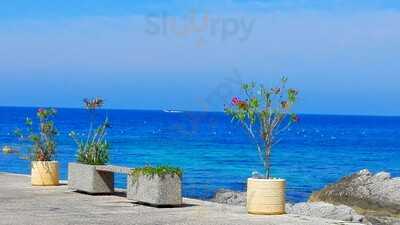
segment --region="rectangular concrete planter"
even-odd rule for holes
[[[137,202],[144,203],[156,206],[178,206],[182,204],[182,195],[181,178],[176,175],[168,174],[161,177],[157,175],[152,176],[146,175],[140,175],[136,178],[133,174],[128,176],[127,185],[127,197],[129,200],[133,200]]]
[[[69,189],[83,192],[91,194],[106,194],[114,192],[114,172],[100,171],[96,170],[96,166],[77,163],[68,163],[68,187]]]

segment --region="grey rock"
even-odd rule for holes
[[[19,152],[15,149],[9,146],[4,146],[2,149],[2,150],[4,154],[9,154],[15,153]]]
[[[379,172],[381,173],[376,173],[378,174],[374,175],[375,179],[381,180],[382,181],[389,180],[391,177],[390,173],[384,172]]]
[[[381,217],[367,216],[368,222],[369,220],[371,224],[376,225],[400,225],[400,218],[388,217]]]
[[[367,223],[366,217],[359,215],[356,211],[349,207],[344,205],[335,205],[327,203],[321,202],[316,203],[298,203],[293,205],[291,204],[286,204],[286,213],[291,214],[314,217],[330,219],[345,221],[352,222],[358,222]]]
[[[130,175],[128,176],[127,185],[127,199],[158,206],[178,206],[182,204],[182,194],[181,179],[178,175],[168,174],[162,177],[155,175],[153,176],[141,175],[137,177]]]
[[[256,171],[255,171],[253,172],[252,173],[252,178],[257,179],[265,179],[265,176]]]
[[[246,204],[246,193],[244,192],[236,192],[231,190],[225,189],[221,189],[216,192],[212,200],[211,198],[211,201],[218,203],[232,205],[240,205],[245,206]]]
[[[381,172],[374,175],[366,169],[359,172],[343,178],[338,182],[328,186],[318,192],[313,193],[309,200],[312,202],[319,202],[317,201],[327,202],[335,204],[343,204],[351,207],[358,211],[361,214],[367,216],[369,221],[375,221],[374,224],[393,224],[398,223],[398,218],[400,218],[400,180],[391,178],[390,174],[385,172]]]
[[[91,194],[108,194],[114,192],[114,172],[100,171],[96,170],[96,166],[77,163],[68,163],[68,187],[70,190],[74,190],[83,192]]]
[[[294,204],[286,203],[286,213],[291,214],[303,216],[307,216],[319,218],[331,219],[352,222],[359,222],[368,223],[365,217],[359,214],[351,208],[343,205],[336,206],[332,204],[319,202],[321,203],[302,203]],[[226,189],[221,189],[216,192],[213,199],[211,201],[223,204],[246,206],[246,192],[238,192]]]

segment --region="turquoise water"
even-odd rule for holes
[[[101,114],[107,114],[112,124],[109,134],[109,139],[112,145],[110,163],[130,167],[165,164],[182,167],[184,171],[184,184],[183,188],[185,196],[205,199],[210,198],[217,189],[226,188],[244,191],[246,178],[255,170],[262,171],[261,164],[258,159],[257,153],[243,129],[237,124],[231,123],[229,118],[222,113],[185,112],[181,113],[168,113],[160,111],[107,110]],[[347,174],[366,168],[374,172],[384,170],[391,172],[395,176],[400,176],[400,117],[335,116],[309,115],[300,115],[301,122],[285,134],[281,143],[273,150],[273,176],[288,179],[287,197],[289,201],[297,202],[306,200],[312,191],[317,190]],[[75,146],[67,134],[72,130],[82,134],[88,131],[88,116],[84,110],[72,109],[59,109],[56,123],[60,132],[57,158],[60,162],[62,180],[67,178],[67,163],[75,160]],[[0,146],[6,145],[21,146],[12,134],[14,129],[23,125],[25,117],[34,115],[36,108],[0,108]],[[0,171],[29,174],[29,163],[14,156],[0,155]],[[124,187],[124,176],[117,175],[117,186]]]

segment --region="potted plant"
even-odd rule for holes
[[[54,186],[59,185],[59,163],[55,161],[56,145],[55,139],[58,132],[52,119],[56,114],[56,110],[52,108],[45,109],[41,108],[37,110],[37,115],[39,122],[39,128],[36,133],[33,125],[33,121],[28,117],[25,122],[26,130],[18,129],[14,132],[21,141],[25,142],[29,141],[33,145],[28,149],[28,153],[21,158],[31,161],[31,182],[33,186]],[[14,151],[10,151],[10,153],[16,152],[14,153],[20,154],[20,152]]]
[[[135,201],[152,205],[159,206],[178,206],[182,204],[182,190],[181,186],[182,174],[182,170],[178,168],[166,166],[160,166],[156,167],[146,166],[147,167],[133,169],[131,173],[128,177],[127,192],[127,198]]]
[[[287,78],[283,76],[280,87],[274,88],[267,88],[261,85],[256,85],[255,83],[243,84],[242,88],[244,95],[244,101],[238,97],[234,97],[230,105],[225,108],[225,112],[232,117],[232,119],[240,122],[249,134],[256,146],[260,160],[262,161],[265,171],[264,175],[258,175],[248,179],[247,184],[247,209],[250,214],[281,214],[285,213],[285,185],[286,181],[283,179],[276,179],[271,176],[271,156],[273,145],[279,142],[278,136],[292,124],[298,122],[298,118],[295,114],[291,113],[292,107],[295,103],[298,94],[297,90],[290,88],[286,88]]]
[[[77,145],[77,163],[68,163],[68,185],[70,189],[84,192],[92,194],[111,193],[114,191],[114,176],[112,172],[102,171],[96,171],[96,165],[105,165],[109,159],[109,144],[106,139],[107,129],[111,127],[107,118],[96,127],[96,110],[102,107],[104,103],[103,99],[97,98],[92,99],[84,99],[85,108],[88,110],[90,117],[90,127],[87,136],[84,138],[79,137],[75,132],[70,132],[69,136],[74,140]]]

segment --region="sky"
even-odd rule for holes
[[[0,106],[34,106],[81,107],[82,98],[99,96],[105,99],[107,108],[130,109],[174,109],[204,111],[221,111],[231,98],[239,93],[239,83],[253,81],[270,86],[276,85],[282,75],[289,77],[289,86],[297,88],[300,93],[296,111],[300,113],[326,114],[385,115],[400,115],[400,65],[398,61],[400,54],[400,2],[396,0],[320,0],[204,0],[200,1],[180,0],[128,0],[110,1],[100,0],[13,0],[0,3],[0,81],[1,87]]]

